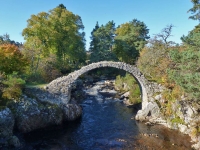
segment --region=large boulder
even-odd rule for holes
[[[13,132],[14,122],[14,118],[9,108],[3,107],[5,108],[1,108],[0,113],[0,135],[1,139],[3,137],[8,137],[12,136]]]
[[[147,116],[151,116],[153,118],[158,118],[160,115],[160,110],[156,102],[149,102],[145,108],[141,110],[138,111],[135,117],[136,120],[145,121],[147,121],[147,117],[148,119],[149,121],[149,117]]]
[[[61,124],[63,120],[63,115],[62,111],[57,105],[53,105],[51,104],[38,102],[36,99],[29,98],[25,96],[22,98],[21,98],[20,102],[12,102],[8,104],[8,106],[12,111],[14,115],[17,129],[21,132],[26,133],[24,132],[29,132],[36,129],[47,127],[47,126]]]
[[[0,109],[0,147],[3,146],[12,146],[19,147],[20,145],[19,139],[15,136],[13,136],[14,119],[14,117],[12,113],[9,108],[5,107],[4,107]]]
[[[76,103],[77,99],[77,98],[81,99],[85,96],[85,92],[82,92],[82,96],[83,96],[82,98],[80,93],[80,95],[77,95],[77,93],[73,93],[72,96],[73,98],[71,99],[76,99],[76,100],[70,100],[70,105],[69,103],[65,103],[58,100],[53,96],[53,97],[47,92],[45,93],[42,89],[36,88],[27,88],[25,91],[25,93],[32,97],[36,98],[38,102],[43,103],[45,103],[51,105],[56,106],[62,111],[63,115],[63,120],[66,121],[72,121],[78,118],[82,115],[82,108],[77,104]],[[83,81],[79,80],[75,83],[74,84],[74,90],[75,90],[77,86],[82,86],[82,82]],[[77,92],[80,91],[79,89]],[[77,96],[74,96],[75,95]]]

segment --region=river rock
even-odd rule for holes
[[[5,107],[5,109],[4,107],[1,111],[0,109],[0,136],[1,138],[4,137],[6,138],[12,136],[13,132],[12,132],[14,125],[14,118],[10,110],[10,109]]]
[[[29,97],[35,98],[36,99],[41,102],[59,105],[62,105],[64,103],[69,103],[69,98],[70,100],[71,93],[69,93],[68,92],[69,89],[65,88],[67,89],[60,89],[64,92],[63,93],[62,95],[53,94],[47,91],[46,92],[44,88],[34,88],[26,87],[24,90],[24,94],[28,96]],[[66,91],[68,94],[65,94]],[[56,90],[60,91],[57,89],[56,89]]]
[[[123,95],[122,94],[120,98],[128,98],[130,94],[129,90],[127,93],[126,91]]]
[[[0,146],[10,146],[19,147],[20,145],[19,139],[15,136],[13,136],[14,119],[14,117],[10,109],[6,107],[2,108],[1,107],[0,114]]]
[[[154,118],[159,117],[160,115],[160,110],[156,102],[149,102],[145,108],[141,110],[138,111],[135,117],[136,121],[137,120],[143,121],[146,120],[147,116],[149,115]]]
[[[72,84],[71,95],[70,103],[73,103],[77,101],[77,102],[82,100],[85,99],[86,95],[85,89],[84,91],[83,88],[84,90],[83,81],[79,79],[78,79]],[[74,100],[73,102],[71,101]]]
[[[99,93],[104,94],[108,94],[106,95],[112,96],[117,94],[117,91],[109,89],[106,88],[106,89],[99,90]]]
[[[155,100],[161,100],[162,96],[160,93],[159,95],[157,95],[155,96]]]
[[[20,147],[21,145],[20,141],[19,141],[18,137],[14,136],[11,136],[10,140],[9,138],[9,145],[16,147]]]
[[[77,98],[81,98],[79,100],[83,98],[85,96],[85,91],[82,92],[82,95],[83,97],[75,96],[74,95],[78,93],[73,93],[72,96],[73,98],[71,99],[76,99],[72,101],[71,100],[69,105],[69,103],[65,103],[65,98],[62,99],[64,99],[63,102],[59,101],[59,98],[58,100],[53,97],[47,92],[43,91],[42,89],[36,88],[27,88],[25,91],[27,92],[25,93],[33,97],[34,97],[41,103],[46,103],[50,105],[57,106],[58,109],[61,110],[62,114],[58,119],[60,118],[61,120],[66,121],[66,120],[69,121],[75,120],[75,119],[80,117],[82,114],[82,108],[78,105],[77,105],[75,101]],[[72,90],[76,90],[76,86],[79,89],[81,85],[82,88],[82,84],[83,84],[81,80],[78,80],[78,81],[74,83],[74,89]],[[60,119],[59,121],[58,125],[60,123]],[[79,91],[81,90],[77,90]]]
[[[200,148],[200,141],[192,145],[192,149],[193,148],[197,150],[199,150]]]
[[[178,124],[179,131],[185,134],[188,134],[189,132],[188,127],[187,126],[182,124]]]
[[[64,119],[64,120],[68,121],[72,121],[77,119],[78,118],[82,115],[82,107],[81,109],[80,105],[74,104],[66,104],[68,105],[63,105]]]
[[[63,120],[63,114],[61,109],[56,105],[54,105],[46,103],[46,104],[38,102],[37,100],[29,98],[26,97],[25,99],[23,98],[18,102],[12,102],[8,104],[8,106],[12,111],[14,114],[16,125],[16,126],[19,131],[24,133],[29,132],[36,129],[43,128],[48,126],[57,124],[61,124]]]

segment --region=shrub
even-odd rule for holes
[[[13,99],[13,98],[17,100],[18,100],[18,99],[22,93],[22,89],[25,83],[26,82],[22,79],[18,77],[16,73],[14,73],[10,75],[9,74],[6,80],[2,82],[2,83],[7,86],[3,89],[3,92],[2,97],[6,99]]]
[[[129,97],[129,102],[132,104],[136,104],[141,102],[141,96],[140,96],[141,94],[139,86],[137,82],[133,76],[127,73],[125,76],[126,77],[117,76],[115,82],[115,88],[121,92],[125,92],[129,91],[130,92]]]

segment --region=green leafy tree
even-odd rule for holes
[[[81,31],[83,31],[84,27],[80,16],[74,14],[66,9],[66,7],[62,4],[53,9],[48,12],[42,12],[36,15],[32,15],[28,22],[27,28],[24,29],[22,34],[26,41],[25,45],[27,46],[27,50],[32,50],[34,57],[30,56],[36,61],[35,65],[36,71],[41,60],[48,57],[53,54],[57,55],[56,56],[56,65],[61,71],[68,66],[78,68],[80,64],[84,62],[86,58],[85,45],[85,38],[84,40],[85,33]]]
[[[194,14],[188,18],[195,20],[199,20],[200,22],[200,0],[191,0],[192,4],[193,2],[193,7],[187,11],[191,13]]]
[[[82,23],[81,17],[70,12],[61,4],[59,6],[52,10],[50,10],[50,14],[49,19],[51,23],[51,31],[55,31],[52,37],[53,42],[52,43],[52,50],[56,52],[55,53],[58,59],[59,65],[63,65],[63,67],[68,64],[72,65],[77,65],[76,63],[84,62],[86,58],[85,47],[85,38],[84,40],[85,33],[80,31],[84,29],[84,27]]]
[[[113,49],[115,54],[117,55],[118,59],[122,61],[127,63],[134,64],[138,56],[139,58],[139,53],[143,47],[144,47],[147,42],[147,39],[149,39],[148,32],[149,34],[149,29],[147,29],[147,26],[142,22],[135,19],[134,20],[128,23],[123,24],[118,28],[117,29],[115,33],[116,33],[114,49]]]

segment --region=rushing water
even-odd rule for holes
[[[124,150],[140,149],[171,150],[189,150],[191,143],[189,142],[190,138],[189,137],[178,132],[179,131],[170,130],[162,126],[157,125],[155,126],[147,126],[134,120],[134,117],[137,111],[137,110],[133,108],[129,108],[119,101],[98,94],[98,86],[94,86],[88,93],[87,98],[81,102],[83,109],[83,115],[78,121],[71,123],[66,123],[60,126],[56,126],[32,132],[23,136],[24,141],[24,145],[23,149],[30,150],[117,150],[126,149]]]

